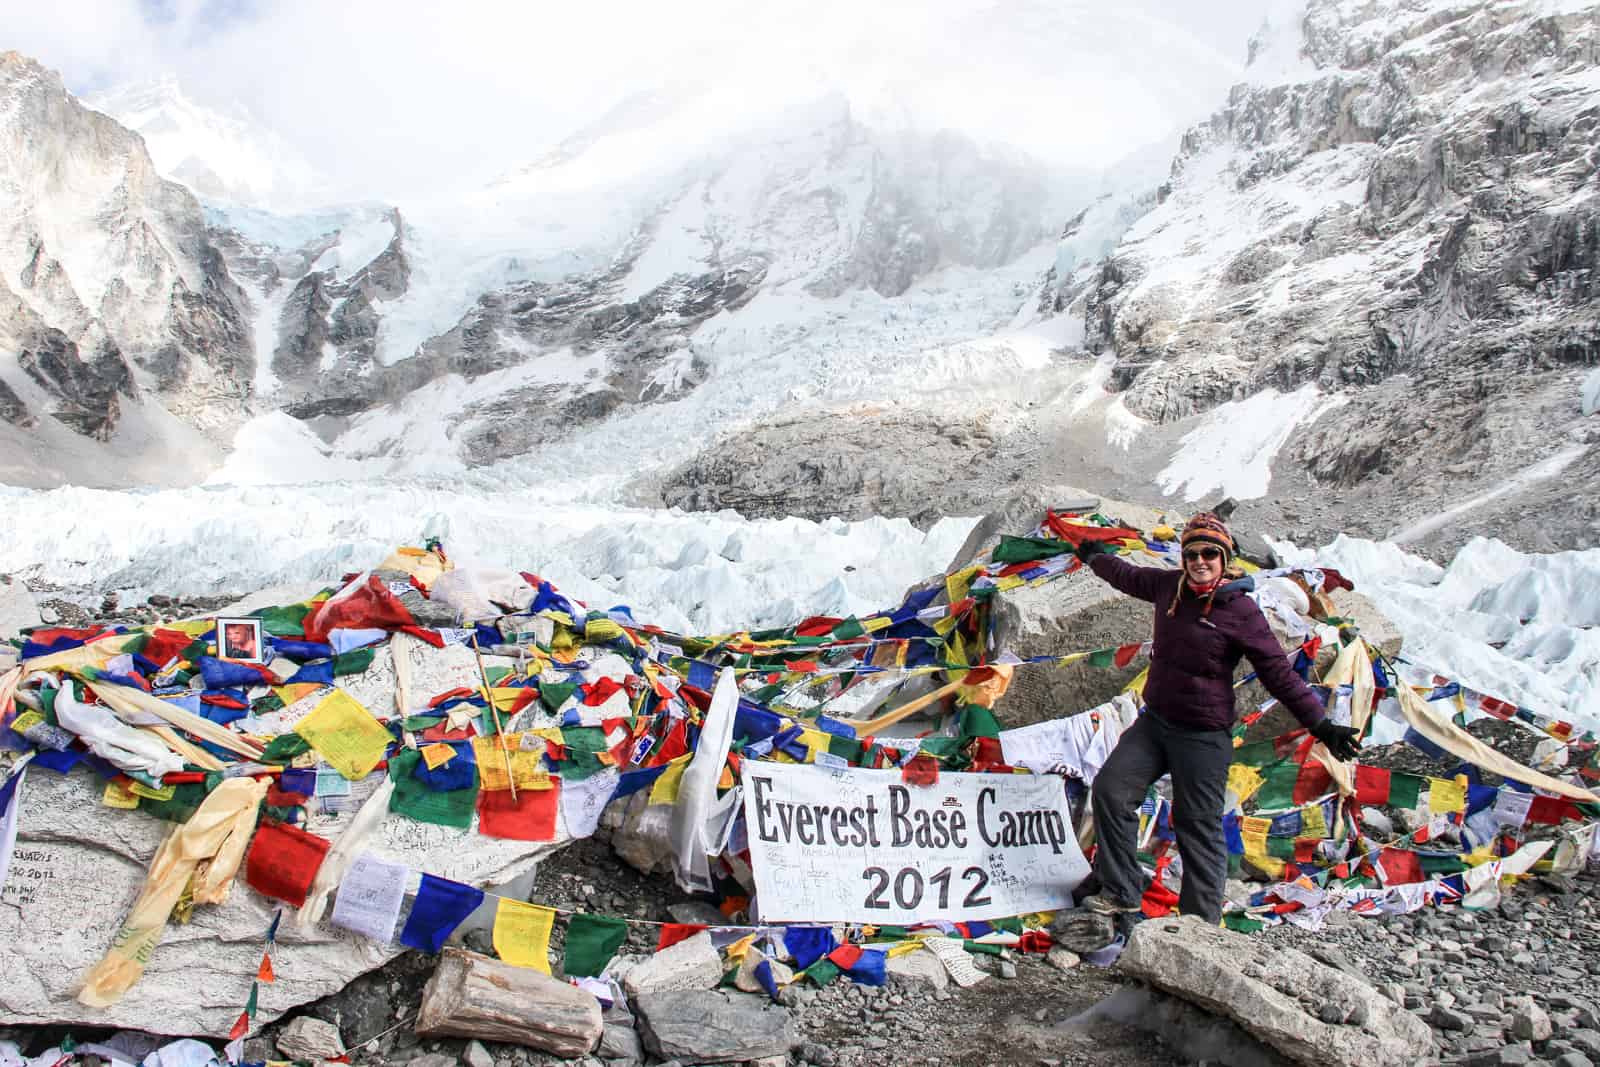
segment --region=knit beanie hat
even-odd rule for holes
[[[1184,550],[1195,544],[1212,544],[1223,550],[1224,565],[1231,560],[1235,552],[1235,543],[1225,524],[1213,512],[1202,512],[1193,516],[1183,529],[1179,543]]]

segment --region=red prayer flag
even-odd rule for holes
[[[662,927],[656,951],[658,952],[707,929],[706,925],[698,924],[665,923]]]
[[[849,971],[859,960],[863,951],[858,945],[850,944],[843,944],[828,954],[827,958],[842,970]]]
[[[231,1028],[229,1034],[229,1041],[236,1041],[246,1036],[249,1030],[249,1020],[248,1013],[242,1012]]]
[[[1114,651],[1114,665],[1118,668],[1126,667],[1136,658],[1140,651],[1142,645],[1136,643],[1121,646]]]
[[[1359,804],[1371,806],[1381,806],[1386,804],[1389,798],[1391,782],[1391,772],[1387,769],[1362,765],[1358,765],[1355,770],[1355,791],[1356,799]]]
[[[902,780],[905,784],[917,786],[931,786],[937,783],[939,774],[939,764],[931,757],[919,753],[906,763],[902,770]]]
[[[602,705],[614,694],[624,688],[621,683],[607,676],[603,676],[595,681],[586,685],[582,703],[587,706],[594,707]]]
[[[1331,783],[1331,778],[1326,768],[1318,761],[1308,759],[1302,766],[1296,780],[1292,796],[1292,804],[1301,805],[1317,798],[1327,791]]]
[[[297,908],[303,906],[310,887],[331,843],[325,839],[288,824],[265,819],[259,827],[249,848],[246,863],[246,883],[264,895],[281,900]]]
[[[485,836],[522,841],[551,841],[555,839],[559,806],[560,779],[552,777],[552,787],[547,789],[519,788],[513,801],[511,791],[480,789],[477,796],[477,808],[479,819],[479,832]]]
[[[271,984],[275,982],[275,973],[271,961],[270,954],[264,952],[256,977],[258,981]]]
[[[1558,797],[1535,796],[1532,799],[1526,819],[1527,823],[1550,825],[1558,824],[1570,814],[1577,817],[1571,801]]]
[[[843,620],[843,619],[823,616],[813,616],[802,620],[795,628],[796,635],[811,637],[829,635]]]
[[[1418,856],[1413,852],[1391,848],[1383,851],[1379,856],[1377,862],[1383,873],[1383,881],[1385,885],[1395,885],[1416,883],[1424,881],[1424,876]]]

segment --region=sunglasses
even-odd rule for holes
[[[1198,560],[1212,561],[1221,558],[1222,554],[1220,549],[1213,547],[1204,547],[1196,549],[1185,549],[1182,554],[1184,560]]]

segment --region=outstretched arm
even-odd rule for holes
[[[1099,577],[1124,594],[1153,603],[1161,596],[1163,591],[1170,593],[1169,581],[1171,572],[1156,568],[1140,566],[1126,562],[1109,551],[1100,551],[1087,556],[1087,566]]]

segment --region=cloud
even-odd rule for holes
[[[246,109],[332,175],[341,194],[393,199],[485,179],[534,158],[626,97],[665,84],[692,82],[741,106],[840,88],[856,103],[1011,142],[1062,164],[1091,166],[1160,137],[1220,106],[1227,85],[1239,76],[1246,37],[1267,1],[1132,0],[1114,5],[1067,0],[818,0],[785,4],[698,0],[675,4],[606,0],[556,5],[461,0],[452,4],[398,4],[390,0],[99,0],[93,20],[68,5],[33,5],[8,15],[8,37],[17,48],[60,70],[71,89],[82,92],[170,73],[203,105]]]

